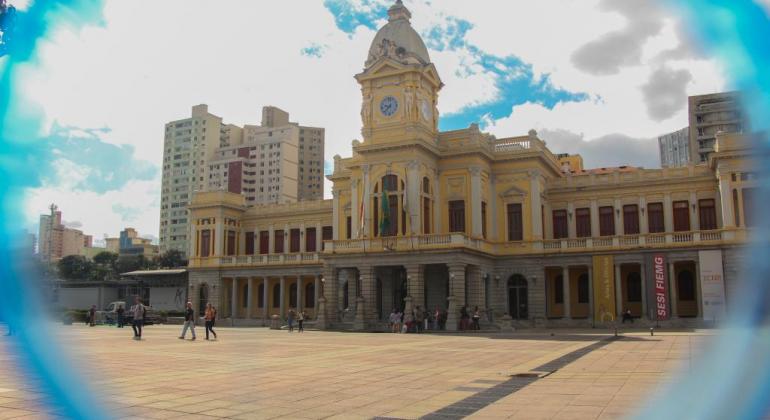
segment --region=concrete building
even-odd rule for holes
[[[447,329],[458,329],[460,307],[480,308],[485,326],[494,327],[608,326],[627,309],[645,325],[710,325],[723,318],[741,281],[738,272],[749,229],[756,220],[751,211],[757,181],[752,171],[750,142],[740,134],[718,134],[708,164],[658,169],[619,167],[584,169],[578,155],[555,155],[534,130],[520,136],[496,138],[475,126],[440,133],[436,103],[443,84],[421,38],[410,24],[411,14],[400,1],[388,10],[388,23],[375,36],[362,72],[354,76],[361,87],[362,141],[353,140],[351,157],[334,156],[332,199],[253,207],[247,205],[245,196],[222,191],[197,194],[190,205],[193,243],[190,255],[190,287],[198,308],[205,298],[219,307],[221,317],[231,318],[235,324],[262,324],[293,307],[306,309],[319,327],[364,330],[386,329],[391,307],[410,311],[418,307],[447,311]]]
[[[748,124],[740,105],[740,96],[738,92],[725,92],[711,94],[692,96],[688,99],[690,138],[689,144],[690,154],[690,160],[696,164],[708,162],[708,158],[714,151],[717,133],[741,133],[748,130]]]
[[[152,244],[152,240],[139,237],[138,232],[133,228],[129,227],[120,232],[119,239],[119,250],[118,252],[120,256],[135,256],[142,255],[149,259],[159,255],[159,246]]]
[[[187,252],[190,245],[188,240],[190,227],[187,215],[187,207],[193,194],[199,191],[223,190],[245,195],[248,205],[280,203],[319,199],[323,198],[323,164],[325,132],[323,128],[302,126],[289,120],[289,114],[281,109],[269,106],[263,108],[261,125],[246,125],[242,127],[231,124],[223,124],[221,118],[208,113],[206,105],[193,106],[192,118],[166,124],[163,183],[161,204],[160,242],[162,250],[175,249]]]
[[[678,167],[687,166],[691,161],[690,149],[689,145],[690,141],[690,131],[688,126],[684,128],[674,132],[659,136],[658,139],[660,155],[661,167]]]
[[[51,215],[41,215],[39,221],[39,233],[38,254],[41,260],[45,261],[54,262],[64,257],[72,255],[80,255],[83,248],[92,246],[92,235],[85,235],[81,230],[69,228],[62,224],[62,213],[58,210],[53,210]]]

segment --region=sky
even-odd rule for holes
[[[221,0],[214,2],[198,0],[105,0],[102,25],[83,27],[68,24],[51,33],[39,46],[34,64],[25,67],[21,76],[26,103],[45,116],[44,146],[54,163],[39,185],[27,191],[25,227],[37,233],[37,220],[52,202],[58,205],[67,224],[99,239],[116,235],[125,227],[135,227],[145,238],[158,236],[163,131],[165,122],[189,117],[193,104],[207,103],[210,112],[233,124],[259,124],[262,106],[273,105],[289,111],[293,122],[326,128],[326,162],[335,155],[350,156],[350,141],[360,138],[360,89],[352,76],[362,70],[372,38],[385,22],[390,0]],[[475,123],[498,137],[521,136],[533,128],[555,153],[581,153],[587,167],[634,165],[650,168],[659,166],[656,136],[687,127],[687,96],[731,89],[720,64],[699,49],[681,20],[658,2],[647,0],[404,0],[413,15],[412,25],[422,35],[445,86],[439,94],[440,129],[459,129]],[[23,9],[28,1],[9,1]]]

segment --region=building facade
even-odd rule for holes
[[[690,140],[690,131],[688,126],[684,128],[658,137],[658,142],[660,155],[661,167],[678,167],[687,166],[691,161],[690,150],[689,146]]]
[[[741,133],[748,131],[745,116],[740,107],[740,95],[736,92],[723,92],[711,94],[692,96],[688,98],[690,137],[689,145],[691,162],[696,164],[708,162],[709,155],[714,152],[717,133]]]
[[[40,259],[44,261],[53,262],[57,261],[64,257],[72,255],[82,255],[84,248],[88,248],[92,247],[92,235],[86,235],[80,230],[67,227],[62,223],[62,213],[58,210],[54,210],[50,215],[40,215],[39,223],[38,246],[38,254]]]
[[[332,199],[249,208],[243,196],[222,191],[195,195],[191,209],[193,243],[190,261],[190,289],[197,308],[206,300],[220,306],[220,315],[239,323],[265,324],[272,315],[284,316],[289,307],[306,309],[321,328],[383,329],[392,308],[447,311],[447,329],[457,329],[461,306],[478,307],[486,324],[500,326],[575,326],[610,325],[625,310],[647,322],[694,325],[721,320],[739,283],[738,268],[752,218],[750,210],[756,179],[750,171],[750,147],[742,135],[719,134],[707,165],[657,169],[625,167],[583,170],[580,158],[553,154],[534,130],[523,136],[500,138],[481,132],[475,124],[466,129],[439,132],[437,98],[443,84],[422,40],[410,25],[410,12],[399,1],[388,10],[389,20],[373,40],[363,71],[355,76],[362,90],[362,141],[352,141],[352,157],[334,156]]]
[[[306,127],[289,121],[289,113],[275,107],[263,107],[262,124],[240,126],[222,123],[222,118],[208,113],[207,105],[193,106],[191,118],[167,123],[166,129],[161,207],[160,240],[161,250],[174,249],[187,253],[190,246],[190,227],[187,208],[194,192],[222,190],[245,195],[247,205],[286,203],[300,200],[321,199],[323,195],[323,161],[325,129],[317,127]]]

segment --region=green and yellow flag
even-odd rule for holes
[[[388,236],[390,233],[391,222],[390,207],[388,195],[383,187],[381,202],[381,214],[379,224],[380,236]]]

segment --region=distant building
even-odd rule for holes
[[[120,252],[120,238],[105,238],[105,247],[107,251],[111,252],[116,253],[116,254]]]
[[[38,253],[40,258],[45,261],[53,262],[70,255],[80,255],[83,248],[92,246],[92,235],[84,235],[82,231],[66,227],[62,223],[62,213],[52,205],[52,214],[48,215],[41,215],[39,221],[39,240]]]
[[[690,149],[690,130],[688,126],[677,131],[659,136],[658,139],[661,165],[663,168],[687,166],[691,162]]]
[[[747,124],[740,106],[740,96],[738,92],[724,92],[689,97],[689,123],[690,131],[689,136],[690,160],[696,164],[707,162],[709,155],[713,153],[716,140],[716,133],[743,133],[747,128]]]
[[[159,247],[151,243],[151,239],[142,238],[138,236],[138,232],[133,228],[129,227],[120,232],[119,243],[119,256],[133,256],[142,255],[148,258],[151,258],[159,255]]]

